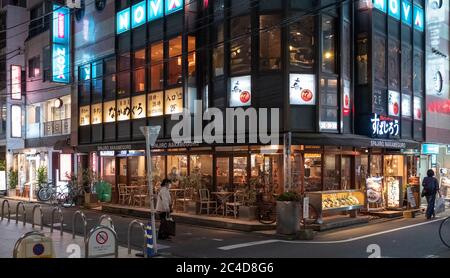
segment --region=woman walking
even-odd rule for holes
[[[422,197],[426,197],[427,203],[426,217],[427,219],[431,219],[431,217],[435,218],[435,210],[434,212],[435,206],[436,195],[439,191],[439,185],[438,180],[434,177],[435,175],[434,171],[430,169],[430,170],[427,171],[427,177],[424,178],[422,183],[423,189],[422,193]]]
[[[164,179],[161,184],[160,190],[158,194],[157,201],[156,210],[159,216],[160,221],[160,225],[158,235],[158,239],[170,239],[167,229],[167,219],[171,211],[171,196],[169,190],[169,186],[171,185],[171,181],[168,179]]]

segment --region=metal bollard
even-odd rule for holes
[[[43,213],[41,205],[34,205],[33,209],[32,210],[32,228],[34,228],[35,224],[35,213],[36,209],[39,209],[40,213],[41,226],[41,230],[43,230],[43,219],[44,221],[43,216],[44,216]]]
[[[22,203],[21,201],[17,203],[16,208],[16,224],[18,224],[19,218],[19,206],[23,207],[22,208],[23,216],[23,226],[27,225],[26,224],[26,211],[23,201]]]
[[[60,229],[60,235],[63,236],[63,229],[64,219],[63,214],[61,208],[57,207],[54,207],[52,211],[51,224],[51,228],[50,232],[53,233],[54,226],[54,222],[55,212],[58,212],[59,215],[61,228]]]
[[[84,240],[86,243],[87,237],[87,222],[85,214],[81,211],[76,211],[73,216],[72,222],[72,226],[73,232],[72,238],[75,239],[75,231],[76,217],[79,216],[80,216],[83,221],[84,231]]]
[[[105,220],[109,221],[108,222],[109,227],[113,229],[114,230],[115,230],[114,226],[113,221],[110,216],[106,215],[102,215],[99,219],[99,225],[102,225],[102,221]]]
[[[27,238],[28,237],[35,235],[42,237],[44,237],[46,236],[42,233],[41,233],[34,231],[30,231],[21,236],[16,242],[13,251],[13,258],[17,258],[18,256],[18,249],[23,240]]]
[[[143,253],[144,257],[147,257],[146,246],[147,245],[146,240],[146,234],[145,225],[137,220],[134,220],[129,224],[128,229],[128,236],[127,240],[128,244],[128,254],[131,254],[131,231],[133,227],[134,226],[138,226],[142,229],[143,235]]]
[[[2,203],[1,214],[1,221],[3,221],[4,217],[4,210],[5,204],[7,204],[8,210],[8,224],[10,221],[11,214],[9,201],[5,199],[5,201],[4,199]]]

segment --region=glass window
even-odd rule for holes
[[[115,98],[116,92],[116,61],[114,57],[113,59],[111,59],[105,60],[105,68],[104,83],[105,89],[104,93],[105,99],[111,99]]]
[[[152,176],[154,184],[155,185],[162,181],[166,176],[165,165],[165,157],[161,156],[153,156],[153,154],[151,158],[152,162]]]
[[[224,48],[223,44],[222,44],[215,47],[214,46],[213,53],[213,73],[215,77],[222,76],[224,73]]]
[[[278,15],[260,15],[260,55],[259,59],[260,63],[260,70],[279,70],[281,66],[281,29],[279,25],[281,17]]]
[[[130,180],[130,182],[137,183],[138,186],[146,185],[146,169],[145,156],[133,156],[128,158],[128,165]]]
[[[191,36],[188,36],[188,55],[187,59],[188,67],[188,83],[191,85],[195,85],[196,75],[196,44],[195,37]]]
[[[382,167],[383,163],[382,159],[382,155],[371,155],[370,158],[370,176],[375,177],[381,177],[383,174],[383,169]]]
[[[134,60],[133,67],[134,65],[133,78],[133,82],[134,92],[144,92],[146,83],[145,79],[145,70],[144,66],[146,62],[146,53],[145,49],[137,50],[134,54]]]
[[[305,191],[311,192],[312,191],[318,191],[322,190],[322,181],[321,177],[322,167],[322,157],[320,153],[305,153],[304,156],[304,183]]]
[[[182,37],[180,36],[176,38],[169,41],[169,52],[168,75],[168,84],[166,85],[172,86],[170,85],[182,84]]]
[[[423,53],[421,52],[415,51],[414,54],[414,71],[413,75],[414,85],[414,93],[420,95],[423,91]]]
[[[357,44],[356,69],[357,81],[358,85],[364,85],[368,83],[368,41],[367,37],[364,37],[357,40]]]
[[[92,64],[92,69],[91,67],[92,73],[92,90],[93,92],[92,101],[101,101],[103,96],[103,77],[102,79],[103,73],[103,61],[101,61]]]
[[[340,188],[340,165],[339,161],[340,157],[339,155],[331,154],[325,154],[324,157],[324,171],[323,190],[339,190]]]
[[[349,22],[345,21],[344,20],[343,29],[343,45],[342,54],[343,72],[344,79],[351,80],[351,47],[352,43],[351,38],[351,26]]]
[[[217,188],[219,191],[224,190],[229,187],[229,158],[227,157],[217,157],[216,162],[216,178]]]
[[[300,70],[303,70],[308,72],[313,71],[315,62],[315,35],[314,37],[315,29],[315,20],[313,16],[304,16],[299,19],[299,21],[292,24],[289,29],[289,44],[290,64]]]
[[[102,179],[112,184],[116,184],[116,158],[114,157],[101,157],[101,175]]]
[[[150,89],[151,91],[164,89],[163,88],[164,76],[164,68],[163,63],[164,55],[163,44],[161,41],[160,43],[156,43],[151,45],[151,47],[149,47],[150,54],[149,54],[151,61],[151,69],[149,73],[150,75]]]
[[[170,155],[172,156],[167,156],[167,163],[168,171],[167,178],[176,183],[179,181],[181,176],[187,176],[187,156],[183,155]]]
[[[118,85],[118,92],[117,92],[119,97],[123,97],[130,94],[130,72],[128,71],[126,72],[122,72],[118,74],[117,87]]]
[[[78,88],[79,86],[79,91],[80,103],[89,103],[90,99],[91,91],[91,71],[90,64],[82,66],[79,69],[79,78],[80,82]]]
[[[388,48],[388,71],[389,87],[392,89],[398,90],[400,86],[400,77],[399,79],[400,71],[400,44],[398,40],[389,39]]]
[[[127,70],[130,69],[130,64],[131,62],[130,57],[131,57],[129,52],[124,53],[118,55],[119,59],[118,64],[119,62],[118,67],[119,71]]]
[[[250,16],[242,16],[231,19],[230,24],[230,34],[232,40],[230,44],[230,48],[231,74],[235,75],[238,74],[244,74],[250,72],[251,68],[251,23]]]
[[[166,90],[165,93],[165,115],[181,113],[183,109],[183,89],[181,88],[175,88],[177,89]]]
[[[365,183],[366,179],[368,176],[368,165],[369,167],[368,155],[360,155],[362,156],[357,156],[355,157],[356,171],[356,179],[355,183],[356,189],[365,190]]]
[[[335,55],[336,47],[336,25],[335,21],[336,21],[333,17],[324,15],[322,18],[322,45],[323,43],[322,50],[322,72],[336,73],[336,59]]]
[[[412,49],[410,46],[404,45],[403,44],[401,53],[402,61],[401,71],[402,79],[402,92],[407,93],[411,93],[412,91]]]
[[[211,189],[212,183],[212,175],[213,171],[212,162],[212,155],[191,155],[190,158],[190,174],[199,174],[201,177],[203,185],[207,188]]]
[[[247,157],[233,157],[233,185],[236,186],[242,186],[247,184]],[[236,191],[239,188],[235,188]]]
[[[115,122],[116,120],[116,101],[113,100],[113,101],[104,102],[103,105],[103,112],[104,110],[103,117],[103,121],[104,123]]]
[[[384,158],[384,176],[388,176],[393,177],[391,176],[399,177],[403,177],[404,175],[404,170],[403,172],[404,166],[404,159],[403,155],[385,155]]]
[[[386,46],[385,37],[379,35],[375,35],[374,38],[374,51],[374,68],[375,82],[380,84],[381,85],[386,85],[386,49],[385,51]]]

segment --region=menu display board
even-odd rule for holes
[[[401,177],[387,177],[386,179],[387,195],[387,206],[391,208],[399,208],[401,204]]]
[[[90,124],[90,107],[89,105],[87,106],[80,107],[79,116],[79,125],[82,126],[86,126]]]
[[[373,204],[382,204],[383,199],[382,196],[382,185],[383,177],[371,177],[366,179],[367,191],[367,199],[368,203]]]

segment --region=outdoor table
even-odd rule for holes
[[[176,207],[176,200],[178,196],[178,195],[180,192],[184,192],[185,190],[186,189],[178,188],[173,188],[169,189],[170,194],[171,193],[174,210]]]
[[[221,192],[212,192],[211,194],[215,195],[220,202],[220,204],[219,208],[222,208],[223,214],[225,217],[225,213],[226,207],[225,209],[225,204],[230,197],[234,195],[234,192],[230,192],[225,191]]]
[[[142,187],[140,186],[135,185],[131,186],[126,186],[126,189],[129,190],[130,195],[129,200],[129,205],[132,205],[134,200],[134,196],[136,192],[140,188]]]

